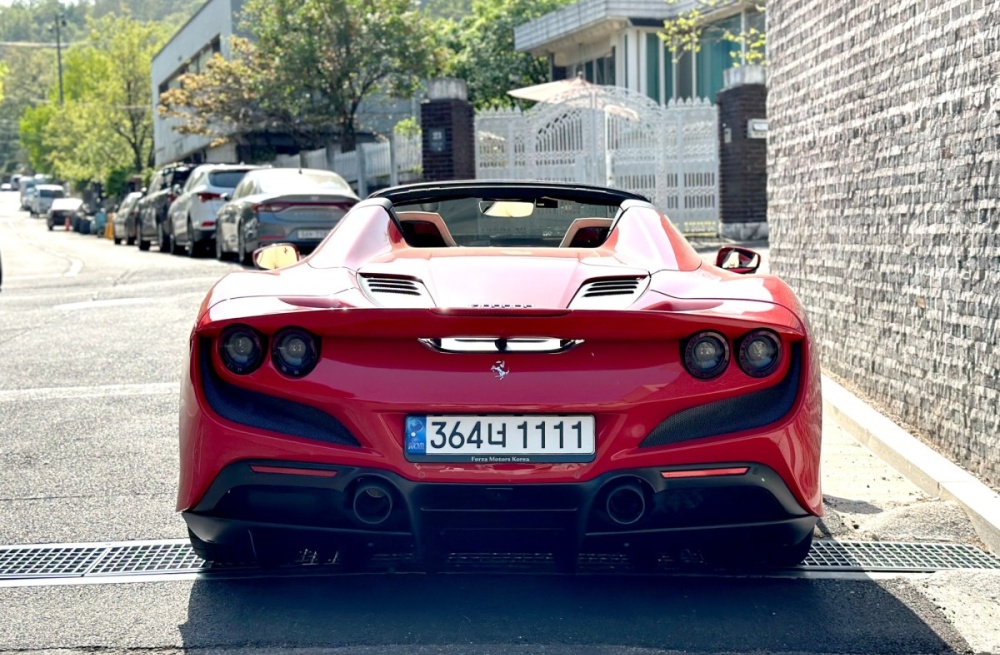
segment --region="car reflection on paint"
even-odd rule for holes
[[[294,244],[301,252],[308,252],[315,248],[351,207],[360,200],[342,177],[333,172],[315,169],[270,168],[254,170],[247,173],[232,192],[223,196],[226,202],[216,216],[216,257],[221,260],[232,258],[250,266],[254,250],[262,246],[278,242]]]

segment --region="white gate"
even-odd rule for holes
[[[584,183],[616,187],[645,195],[685,233],[718,233],[718,116],[716,107],[704,100],[672,102],[665,107],[640,94],[621,87],[592,85],[540,104],[524,112],[517,109],[484,110],[476,115],[476,157],[478,179],[528,179]]]

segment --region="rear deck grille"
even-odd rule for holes
[[[580,294],[585,298],[625,295],[635,295],[640,285],[640,278],[622,278],[620,279],[612,279],[598,280],[586,283],[581,287]]]
[[[415,280],[403,278],[376,277],[362,276],[362,283],[369,294],[394,294],[412,296],[422,296],[422,288]]]

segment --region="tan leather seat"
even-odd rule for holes
[[[606,236],[606,231],[612,226],[612,219],[602,218],[579,218],[574,220],[567,230],[559,246],[560,248],[571,247],[594,247],[599,244],[596,241],[602,242]],[[601,236],[599,240],[587,234],[595,231],[594,228],[602,229]],[[582,234],[580,234],[582,230],[587,230]]]
[[[458,247],[442,217],[435,212],[419,211],[401,211],[396,213],[403,225],[405,237],[408,243],[416,247]]]

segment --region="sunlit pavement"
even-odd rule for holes
[[[529,573],[395,574],[134,582],[130,584],[20,586],[0,588],[0,651],[169,649],[288,652],[323,649],[347,653],[645,653],[650,652],[927,653],[1000,651],[1000,584],[996,572],[962,571],[916,576],[862,577],[564,576]],[[144,252],[94,237],[46,230],[43,222],[17,210],[16,193],[0,194],[0,245],[4,274],[0,305],[0,544],[68,543],[183,538],[186,530],[173,508],[176,467],[177,387],[188,335],[201,297],[214,280],[237,265]],[[820,528],[826,539],[977,544],[975,533],[958,507],[927,496],[828,420],[824,427],[824,487],[828,512]]]

